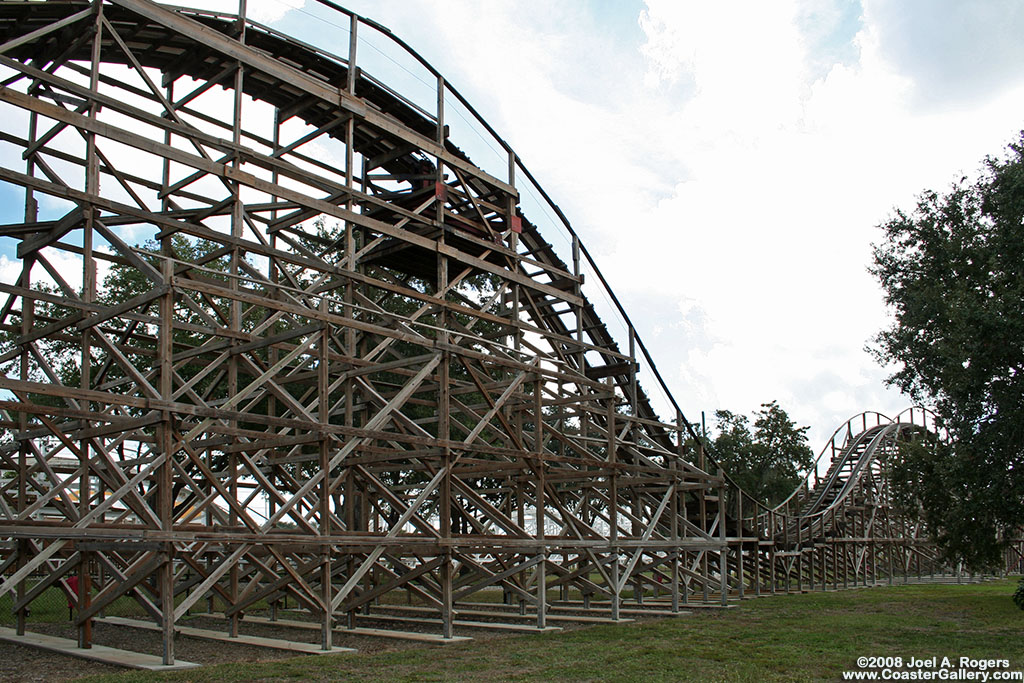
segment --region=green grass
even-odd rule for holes
[[[51,585],[29,604],[30,615],[28,622],[30,626],[34,623],[56,623],[68,621],[69,617],[66,594],[60,589]],[[124,596],[115,600],[104,609],[103,616],[144,617],[148,616],[143,608],[133,597]],[[0,597],[0,626],[10,626],[16,623],[16,615],[11,611],[15,596],[11,591]],[[266,610],[268,606],[265,600],[259,600],[249,609],[256,610]],[[214,610],[224,610],[224,602],[218,598],[214,604]],[[205,610],[207,601],[203,600],[195,607],[197,611]],[[31,589],[36,583],[27,581],[26,589]],[[181,602],[185,596],[177,596],[175,600],[176,604]],[[93,590],[94,595],[98,592]]]
[[[858,656],[1009,658],[1012,671],[1024,669],[1024,614],[1010,601],[1016,582],[1003,580],[984,584],[903,586],[763,598],[743,602],[741,607],[725,611],[702,610],[690,616],[619,625],[596,626],[567,632],[510,636],[485,641],[376,654],[304,657],[274,662],[227,664],[162,675],[135,672],[88,679],[94,681],[217,681],[394,680],[405,681],[472,680],[538,681],[542,680],[699,681],[838,680],[842,671],[855,669]]]
[[[44,622],[48,623],[66,621],[68,617],[67,599],[62,590],[51,586],[29,604],[31,623]],[[14,624],[16,619],[12,611],[15,596],[11,591],[0,597],[0,625],[7,626]],[[31,589],[36,582],[27,582],[26,588]]]

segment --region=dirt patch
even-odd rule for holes
[[[65,681],[81,677],[124,671],[124,668],[10,643],[0,642],[0,681]],[[280,660],[304,655],[277,649],[190,637],[179,634],[175,640],[175,658],[204,665],[226,662],[244,662]],[[93,644],[157,655],[162,653],[162,639],[160,632],[104,623],[95,623],[93,630]],[[388,652],[430,646],[423,642],[370,636],[354,635],[341,631],[334,634],[334,645],[354,649],[361,653]],[[239,633],[297,642],[320,643],[320,631],[243,621]],[[396,623],[360,617],[358,626],[440,634],[439,624]],[[76,640],[77,630],[67,623],[30,624],[30,631]],[[226,633],[227,625],[224,620],[198,615],[179,624]],[[507,637],[509,633],[504,631],[461,627],[456,629],[456,635],[470,636],[477,640]],[[298,615],[285,613],[281,619],[298,619]],[[575,626],[569,623],[558,623],[562,628]]]
[[[0,681],[21,681],[30,682],[63,681],[83,676],[116,673],[125,669],[98,663],[5,642],[0,642]]]

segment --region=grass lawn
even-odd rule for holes
[[[839,680],[842,670],[855,670],[858,656],[957,657],[1009,659],[1011,671],[1024,670],[1024,614],[1010,600],[1017,581],[1002,580],[983,584],[902,586],[762,598],[744,601],[739,608],[724,611],[702,610],[689,616],[618,625],[602,625],[566,632],[502,637],[486,641],[377,654],[301,657],[271,663],[219,665],[163,675],[135,672],[89,679],[93,681],[213,681],[398,680],[402,681],[479,680],[761,681]]]

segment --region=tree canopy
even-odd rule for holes
[[[779,503],[793,491],[813,464],[813,454],[807,443],[807,427],[797,427],[775,400],[762,406],[755,416],[752,432],[749,417],[724,410],[715,411],[718,434],[712,443],[712,452],[717,462],[744,491],[761,502],[771,505]]]
[[[944,193],[927,190],[918,197],[916,207],[909,213],[899,210],[881,226],[885,239],[874,247],[872,273],[880,280],[894,322],[877,336],[871,349],[879,361],[895,368],[888,381],[919,401],[935,409],[952,438],[949,446],[906,449],[896,484],[919,497],[931,532],[947,556],[981,569],[998,563],[1004,535],[1018,532],[1024,522],[1024,485],[1022,451],[1024,440],[1024,131],[1002,157],[987,157],[977,180],[959,179]]]

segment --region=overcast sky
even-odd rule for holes
[[[800,425],[810,425],[815,451],[844,419],[867,408],[895,415],[909,401],[884,385],[886,373],[863,348],[888,321],[880,291],[866,270],[879,223],[925,188],[944,189],[953,180],[976,172],[984,155],[999,153],[1024,125],[1024,4],[1016,0],[782,0],[743,2],[508,0],[352,0],[340,3],[387,26],[438,68],[512,146],[572,222],[626,307],[689,420],[719,408],[748,413],[775,398]],[[344,55],[348,38],[338,25],[327,24],[312,0],[285,0],[294,10],[275,0],[248,0],[257,18]],[[234,7],[233,0],[205,3]]]
[[[689,420],[719,408],[748,413],[776,398],[800,425],[811,425],[815,450],[845,418],[868,408],[895,415],[909,400],[884,385],[885,372],[863,348],[888,321],[880,290],[866,270],[879,225],[897,206],[911,208],[918,192],[976,173],[985,154],[998,154],[1024,124],[1024,2],[994,0],[827,0],[752,2],[494,1],[350,1],[342,4],[389,27],[440,70],[513,147],[581,234],[648,345]],[[311,23],[302,11],[283,17],[280,25],[296,31]]]

